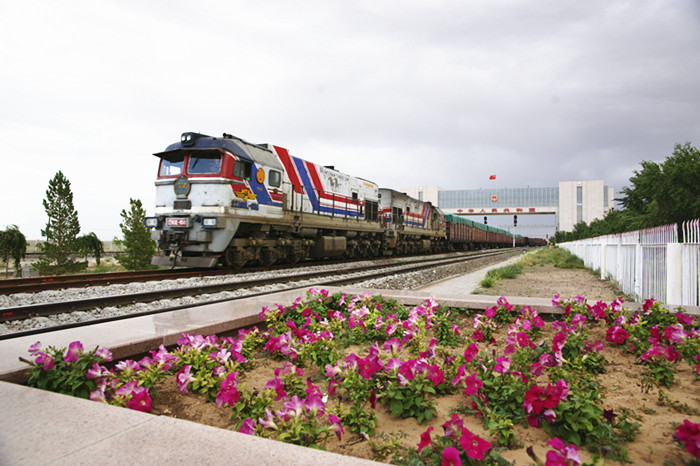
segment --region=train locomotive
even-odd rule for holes
[[[513,236],[504,230],[496,229],[483,231],[457,216],[446,215],[437,207],[394,190],[379,187],[376,183],[340,172],[331,166],[321,166],[291,155],[287,149],[269,144],[253,144],[229,134],[215,137],[193,132],[182,133],[180,141],[155,154],[160,160],[156,183],[156,201],[155,216],[146,218],[145,222],[158,246],[158,253],[152,260],[152,265],[169,266],[212,267],[219,265],[236,269],[248,264],[271,265],[277,263],[296,263],[307,258],[343,257],[354,258],[437,252],[448,250],[511,246]],[[519,239],[517,246],[528,241]]]
[[[156,215],[145,219],[146,226],[152,229],[152,236],[157,242],[159,252],[152,260],[153,265],[204,267],[223,266],[236,268],[249,264],[295,263],[304,259],[342,256],[350,258],[444,250],[445,238],[444,217],[441,211],[429,203],[416,200],[395,191],[380,188],[376,183],[339,172],[332,167],[318,165],[291,155],[287,149],[269,144],[253,144],[226,133],[220,138],[192,132],[182,134],[180,141],[155,154],[160,160],[156,185]]]

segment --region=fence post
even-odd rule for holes
[[[670,243],[666,245],[666,286],[667,294],[665,304],[672,305],[682,305],[682,284],[683,280],[682,273],[682,244],[678,243]]]
[[[600,259],[600,276],[601,280],[605,280],[606,278],[607,260],[607,244],[606,242],[602,242],[600,248],[601,246]]]
[[[644,299],[642,295],[643,275],[643,250],[642,245],[640,240],[638,240],[635,249],[634,291],[636,301]]]

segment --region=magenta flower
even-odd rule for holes
[[[321,394],[314,394],[307,397],[304,404],[307,412],[315,416],[317,412],[319,416],[324,414],[325,405],[322,400]]]
[[[238,432],[249,435],[255,435],[255,427],[256,423],[253,419],[249,417],[249,418],[245,419],[242,424]]]
[[[386,352],[395,356],[396,355],[401,351],[401,341],[397,338],[395,337],[388,340],[384,342],[384,348]]]
[[[618,325],[609,328],[606,333],[606,341],[608,341],[617,344],[624,344],[625,340],[629,337],[629,333],[625,329]]]
[[[552,306],[557,307],[561,305],[560,297],[560,293],[557,293],[552,300]]]
[[[470,458],[479,460],[484,459],[486,452],[493,447],[491,443],[474,434],[466,428],[463,428],[459,442],[462,449],[466,452],[468,457]]]
[[[417,445],[418,449],[418,452],[422,451],[425,448],[430,445],[432,441],[430,435],[430,434],[434,429],[434,427],[430,426],[427,430],[420,435],[420,441]]]
[[[461,434],[463,427],[464,421],[454,412],[451,419],[445,422],[442,426],[444,430],[445,436],[449,437],[457,441]]]
[[[288,401],[284,402],[285,415],[290,415],[295,418],[299,417],[302,413],[304,408],[304,403],[296,394]]]
[[[100,402],[107,403],[106,395],[105,391],[107,386],[103,384],[99,386],[98,385],[97,390],[93,391],[89,394],[89,400],[94,401]]]
[[[111,362],[113,358],[111,351],[104,347],[98,347],[95,353],[95,355],[103,359],[103,361],[107,362]]]
[[[222,383],[219,391],[215,397],[216,406],[223,407],[227,404],[231,407],[240,399],[241,395],[237,388],[237,383],[236,379],[239,372],[235,372],[228,374]]]
[[[87,370],[86,377],[89,379],[97,379],[107,375],[110,373],[105,367],[99,365],[99,363],[95,363],[91,368]]]
[[[464,353],[465,361],[467,364],[470,362],[477,356],[478,352],[478,347],[476,343],[471,343],[467,348]],[[483,337],[483,332],[482,334],[482,339]]]
[[[190,365],[185,365],[176,375],[177,384],[182,394],[188,393],[188,385],[192,382],[196,380],[193,374],[190,373],[192,366]]]
[[[534,385],[528,389],[525,395],[525,399],[523,404],[528,414],[538,415],[546,409],[552,409],[557,407],[568,395],[569,388],[564,380],[559,380],[555,386],[548,384],[546,388]]]
[[[499,357],[496,359],[496,363],[494,366],[494,371],[499,372],[497,373],[503,374],[509,370],[511,364],[511,360],[510,357]]]
[[[35,361],[38,364],[43,364],[43,370],[49,370],[54,368],[55,366],[55,362],[53,358],[45,353],[41,352],[39,352],[37,357]]]
[[[152,400],[146,387],[138,386],[140,387],[135,387],[132,391],[132,396],[126,403],[127,407],[131,409],[143,412],[150,413],[152,409]]]
[[[274,418],[270,410],[266,408],[266,418],[264,419],[261,418],[257,422],[265,428],[276,430],[278,429],[278,427],[274,421]]]
[[[37,341],[29,347],[29,353],[34,357],[38,355],[41,352],[42,346],[40,341]]]
[[[122,361],[121,361],[115,365],[115,369],[119,371],[139,371],[140,367],[138,363],[132,360],[124,360]]]
[[[546,443],[555,449],[547,452],[546,457],[546,466],[581,466],[581,459],[578,453],[578,449],[575,445],[571,444],[567,446],[562,440],[556,437]]]
[[[370,394],[368,400],[372,409],[376,409],[376,405],[377,397],[373,389],[370,389]]]
[[[469,396],[472,395],[476,395],[481,387],[483,387],[483,381],[477,377],[475,373],[465,378],[465,388],[464,393]]]
[[[442,461],[441,466],[461,466],[461,460],[459,451],[454,447],[448,447],[443,450],[442,455]]]
[[[344,434],[344,430],[342,426],[338,417],[332,414],[329,414],[328,418],[331,422],[332,423],[329,429],[335,432],[335,433],[340,441],[341,439],[342,434]]]
[[[700,426],[686,419],[685,419],[681,425],[677,426],[675,435],[674,436],[678,442],[683,444],[687,452],[694,456],[696,458],[700,459]]]
[[[83,349],[83,344],[79,341],[75,341],[70,343],[67,351],[63,359],[67,363],[74,362],[78,360]]]

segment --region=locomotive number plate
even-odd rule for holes
[[[188,223],[189,218],[168,218],[166,221],[166,225],[169,227],[176,227],[185,228],[189,226]]]

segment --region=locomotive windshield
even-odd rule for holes
[[[184,160],[185,156],[178,154],[173,154],[166,157],[162,157],[159,175],[162,176],[173,176],[182,174],[184,165]]]
[[[220,171],[221,163],[221,154],[216,152],[211,153],[191,153],[189,157],[188,167],[187,170],[189,174],[215,174]]]

